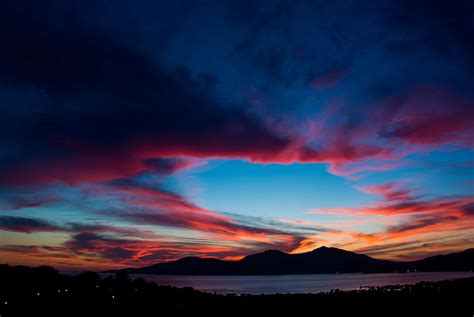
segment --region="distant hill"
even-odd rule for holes
[[[335,248],[321,247],[310,252],[295,254],[290,254],[277,250],[270,250],[247,256],[239,261],[226,261],[212,258],[187,257],[174,261],[166,262],[140,268],[128,268],[121,271],[131,274],[185,275],[269,275],[302,274],[349,273],[378,273],[415,271],[469,271],[474,269],[474,249],[470,249],[457,253],[435,256],[416,261],[402,262],[375,259],[369,256]],[[117,272],[113,270],[105,273]]]
[[[439,255],[430,257],[416,261],[408,262],[408,268],[412,270],[415,269],[419,271],[474,271],[474,247],[457,253],[453,253],[444,255]]]

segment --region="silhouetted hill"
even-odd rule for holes
[[[439,255],[430,257],[416,261],[410,262],[409,267],[411,269],[415,269],[419,271],[470,271],[474,270],[474,249],[468,249],[457,253],[453,253],[445,255]]]
[[[369,256],[335,248],[322,247],[307,253],[296,254],[295,258],[297,266],[297,271],[300,270],[305,273],[348,273],[361,272],[365,273],[386,272],[393,272],[395,268],[395,264],[389,261],[374,259]]]
[[[232,262],[219,260],[214,258],[185,257],[175,261],[161,263],[144,268],[132,269],[127,269],[123,271],[127,272],[137,270],[142,270],[152,272],[160,272],[158,273],[142,273],[145,274],[154,274],[177,275],[215,275],[226,274],[229,270],[229,266],[233,264]]]
[[[469,249],[462,252],[431,257],[417,261],[399,262],[375,259],[369,256],[335,248],[321,247],[310,252],[295,254],[290,254],[275,250],[270,250],[247,256],[238,261],[227,261],[210,258],[187,257],[174,261],[167,262],[141,268],[130,268],[122,270],[127,273],[134,274],[190,275],[268,275],[301,274],[348,273],[384,273],[397,271],[402,272],[417,270],[418,271],[468,271],[474,269],[474,249]]]

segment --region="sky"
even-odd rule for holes
[[[0,263],[51,266],[66,270],[103,269],[149,265],[186,256],[212,257],[233,260],[271,248],[297,254],[325,245],[392,260],[411,260],[474,247],[474,10],[473,1],[124,1],[0,1]]]

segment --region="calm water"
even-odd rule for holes
[[[189,286],[202,291],[222,293],[246,293],[250,294],[271,293],[316,293],[338,288],[338,289],[345,290],[357,289],[365,286],[379,286],[395,284],[411,284],[423,281],[437,281],[461,278],[474,276],[474,272],[436,272],[434,273],[411,273],[399,274],[395,273],[379,274],[333,274],[299,275],[263,276],[181,276],[159,275],[144,275],[132,274],[131,278],[142,277],[148,281],[153,281],[163,285],[168,285],[180,287]]]

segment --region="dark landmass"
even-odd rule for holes
[[[430,272],[445,271],[472,271],[474,267],[474,249],[468,249],[462,252],[430,257],[417,261],[399,262],[375,259],[365,255],[334,248],[321,247],[310,252],[298,254],[290,254],[275,250],[271,250],[248,256],[238,261],[227,261],[211,258],[186,257],[175,261],[165,262],[142,268],[129,268],[121,271],[131,274],[185,275],[268,275],[346,273],[382,273],[416,271]],[[105,273],[114,273],[118,270],[112,270]]]
[[[349,291],[334,290],[317,294],[234,295],[224,295],[205,293],[189,288],[180,288],[158,285],[153,282],[148,283],[142,278],[131,280],[124,271],[103,279],[95,272],[85,272],[75,276],[62,275],[50,267],[32,267],[0,265],[0,313],[1,317],[20,316],[171,316],[258,315],[265,316],[299,314],[319,316],[472,316],[474,312],[473,296],[474,292],[474,278],[437,282],[421,282],[414,285],[396,285]]]

